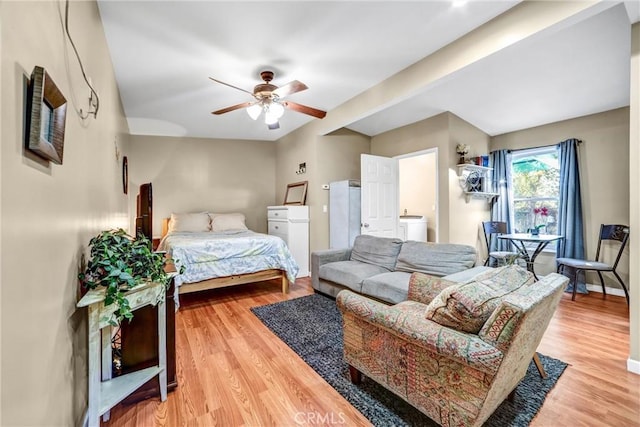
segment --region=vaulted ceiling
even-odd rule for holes
[[[519,1],[413,1],[353,2],[261,1],[127,1],[99,0],[99,7],[125,112],[132,134],[238,139],[276,140],[312,120],[319,120],[293,111],[286,111],[277,130],[269,130],[262,120],[253,121],[242,109],[215,117],[210,111],[251,100],[250,94],[210,81],[211,76],[251,92],[259,80],[259,71],[275,71],[274,85],[281,86],[292,80],[302,81],[310,88],[286,98],[328,112],[517,5]],[[346,126],[351,129],[372,136],[449,110],[489,134],[494,135],[629,105],[630,22],[638,21],[638,2],[610,2],[597,13],[553,31],[544,31],[471,64],[406,99],[401,99]]]

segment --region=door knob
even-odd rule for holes
[[[363,225],[366,229],[367,227],[368,229],[369,225],[368,223],[364,223]]]

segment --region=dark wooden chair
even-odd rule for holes
[[[605,282],[601,272],[612,272],[622,287],[626,296],[627,304],[629,304],[629,296],[627,287],[619,275],[616,270],[619,261],[629,238],[629,227],[625,225],[615,224],[601,224],[599,238],[596,252],[595,261],[585,260],[570,258],[559,258],[556,260],[557,266],[557,272],[564,274],[564,270],[568,267],[574,271],[572,280],[573,286],[572,300],[575,300],[579,272],[582,272],[584,276],[586,271],[596,271],[600,279],[604,296],[606,296]],[[600,261],[600,253],[602,242],[606,240],[620,242],[620,244],[617,255],[613,264],[608,264]]]
[[[491,258],[495,259],[498,266],[512,263],[521,255],[515,251],[491,251],[494,235],[507,234],[507,223],[498,221],[487,221],[482,223],[486,245],[487,245],[488,256],[484,264],[486,266],[490,264],[490,260]]]

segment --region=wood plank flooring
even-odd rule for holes
[[[119,405],[111,411],[111,420],[102,426],[242,426],[336,425],[365,426],[371,424],[250,312],[249,308],[311,294],[310,278],[298,279],[288,295],[281,294],[278,280],[181,296],[181,307],[176,316],[176,341],[178,388],[169,394],[166,403],[153,398],[133,405]],[[570,364],[548,397],[531,426],[640,426],[640,377],[626,371],[629,343],[628,309],[624,298],[608,296],[604,301],[601,294],[593,293],[585,296],[579,295],[573,303],[569,293],[564,296],[539,348],[540,353],[560,359]]]

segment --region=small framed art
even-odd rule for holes
[[[127,156],[123,156],[122,165],[122,180],[123,190],[124,194],[128,194],[128,161]]]
[[[26,138],[26,148],[38,155],[57,164],[62,164],[63,158],[64,137],[66,117],[66,99],[43,67],[35,66],[28,87]]]

